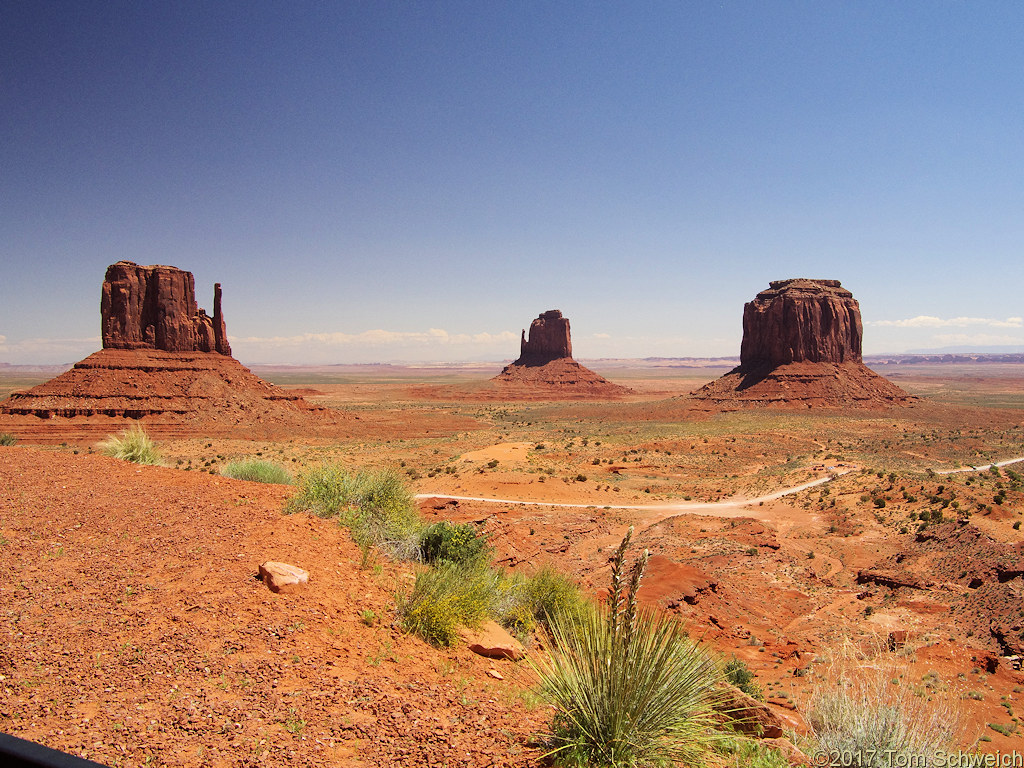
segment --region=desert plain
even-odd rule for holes
[[[551,715],[533,694],[527,665],[477,656],[461,645],[439,650],[401,631],[395,620],[396,596],[409,590],[416,568],[362,552],[332,521],[282,511],[293,487],[231,480],[219,472],[230,461],[258,457],[281,463],[295,474],[327,461],[357,468],[394,467],[407,477],[424,517],[474,523],[488,535],[498,564],[514,570],[553,565],[595,595],[606,585],[611,553],[629,526],[652,557],[641,597],[674,614],[725,658],[738,657],[754,672],[768,705],[800,739],[814,686],[829,685],[829,652],[847,642],[898,661],[892,686],[956,707],[959,746],[984,752],[1021,750],[1024,706],[1024,601],[1022,597],[1024,485],[1024,440],[1024,363],[874,364],[873,368],[917,399],[891,408],[743,409],[724,413],[695,412],[687,395],[730,369],[735,361],[588,361],[590,368],[630,392],[612,399],[552,400],[543,395],[509,397],[486,386],[501,365],[256,367],[255,374],[341,416],[327,430],[307,431],[285,424],[261,424],[257,436],[210,422],[153,430],[164,466],[138,466],[99,455],[96,442],[132,420],[92,415],[62,421],[0,419],[19,443],[0,449],[0,730],[109,765],[535,765],[541,753],[533,737]],[[305,591],[273,595],[254,575],[263,560],[292,562],[311,573]],[[53,372],[0,370],[0,397],[46,380]]]

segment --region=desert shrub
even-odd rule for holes
[[[763,690],[756,684],[754,675],[743,661],[734,656],[724,665],[724,674],[727,681],[748,695],[759,700],[764,700]]]
[[[514,574],[504,577],[499,581],[492,610],[496,620],[508,629],[520,635],[530,632],[539,624],[550,625],[552,621],[560,620],[567,624],[581,620],[582,616],[591,609],[576,584],[550,566],[544,566],[531,575]]]
[[[647,552],[626,572],[625,559],[632,531],[621,542],[613,560],[610,599],[591,614],[571,623],[556,617],[551,624],[553,643],[548,660],[533,663],[540,680],[540,695],[557,710],[548,735],[551,757],[561,765],[635,766],[680,761],[689,764],[700,762],[714,741],[712,706],[715,686],[722,679],[716,659],[701,646],[687,637],[678,622],[653,608],[638,606],[636,597],[647,561]]]
[[[433,645],[448,646],[457,638],[459,625],[476,627],[489,616],[499,577],[497,572],[482,565],[472,568],[448,561],[439,561],[436,566],[421,570],[417,575],[411,594],[399,602],[398,615],[404,629],[418,635]]]
[[[16,444],[17,438],[13,434],[9,433],[0,433],[0,446],[12,446]]]
[[[285,511],[290,513],[304,511],[323,517],[336,519],[351,530],[353,539],[362,546],[375,545],[395,559],[418,559],[420,551],[420,540],[423,527],[411,493],[398,473],[390,470],[352,472],[335,465],[323,465],[307,472],[300,478],[296,494],[286,502]]]
[[[882,651],[869,660],[850,643],[833,653],[821,682],[812,694],[808,710],[813,745],[816,749],[851,756],[853,768],[882,768],[897,764],[909,764],[920,755],[933,754],[949,745],[954,735],[953,728],[958,721],[951,704],[938,698],[915,696],[913,690],[899,683],[899,673],[906,664]]]
[[[431,563],[442,561],[457,563],[468,563],[486,557],[490,551],[485,537],[471,524],[457,524],[445,521],[429,525],[423,532],[420,543],[421,556],[424,562]]]
[[[122,432],[120,436],[110,436],[99,445],[101,452],[107,456],[143,465],[154,465],[159,463],[160,455],[154,443],[140,424],[133,424],[130,428]]]
[[[274,484],[291,484],[293,480],[291,473],[284,467],[279,464],[269,461],[259,459],[231,462],[221,468],[221,475],[235,479]]]

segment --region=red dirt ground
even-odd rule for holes
[[[286,489],[159,467],[140,467],[111,459],[17,447],[0,449],[0,730],[110,765],[255,766],[437,765],[526,766],[535,763],[536,752],[526,745],[545,715],[520,701],[520,670],[510,662],[490,661],[459,647],[443,653],[391,627],[394,590],[412,578],[409,570],[381,561],[362,571],[360,552],[337,525],[309,516],[281,514]],[[272,594],[254,575],[264,560],[284,560],[311,572],[309,587],[297,595]],[[363,611],[373,611],[372,627],[362,621]]]

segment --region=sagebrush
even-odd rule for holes
[[[813,692],[808,707],[813,749],[850,756],[852,768],[885,768],[899,764],[913,764],[917,756],[934,754],[952,743],[959,719],[952,703],[943,699],[917,695],[902,679],[907,662],[879,649],[866,652],[846,642],[831,653],[818,685]]]

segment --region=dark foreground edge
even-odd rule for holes
[[[0,732],[0,764],[6,768],[109,768],[103,764],[58,751],[33,742],[22,739]]]

